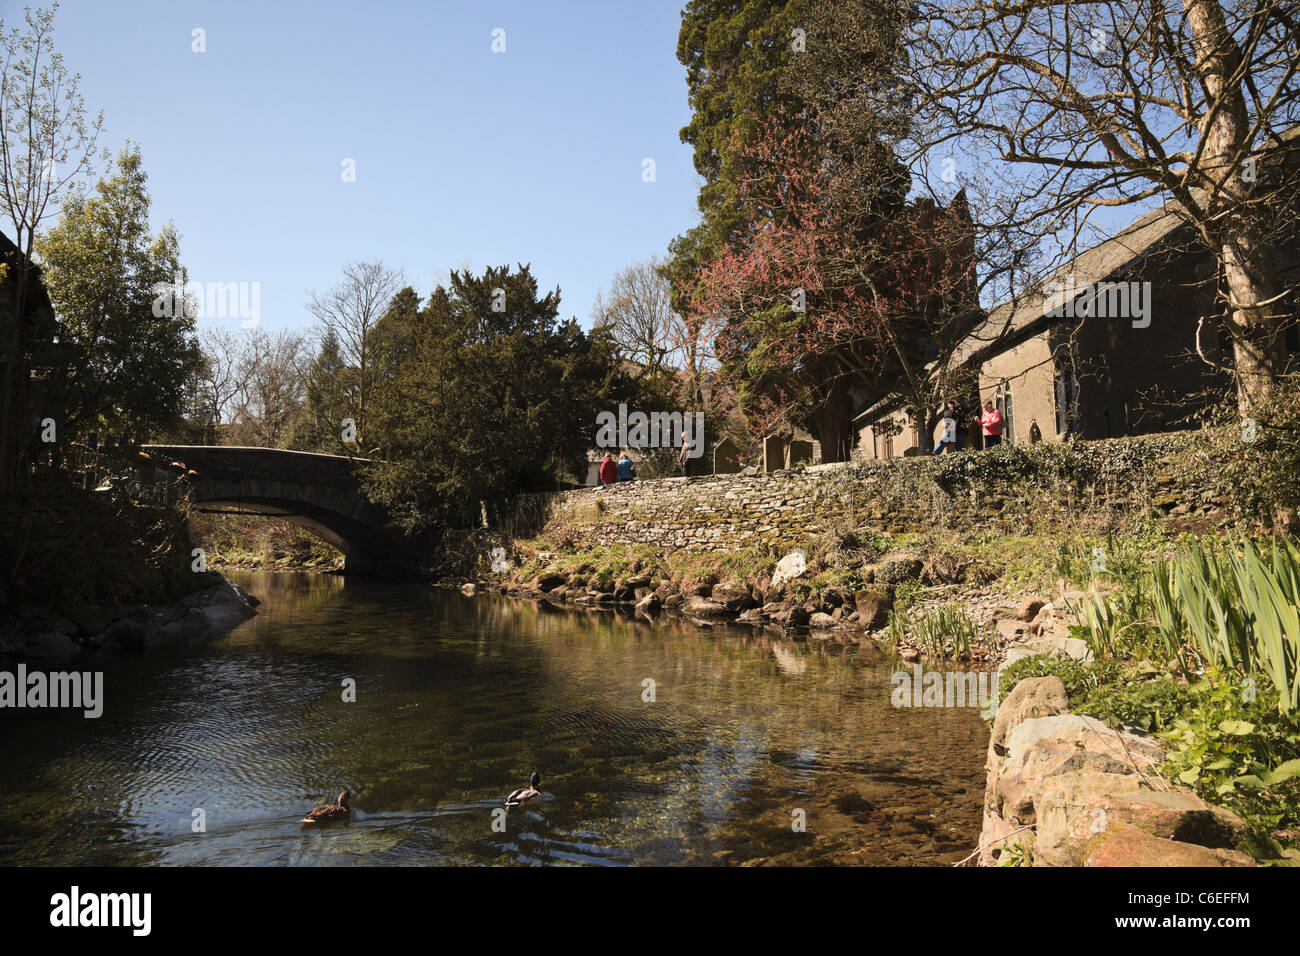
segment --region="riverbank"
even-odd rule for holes
[[[969,860],[984,865],[1237,865],[1300,863],[1296,825],[1300,815],[1300,736],[1293,720],[1267,699],[1239,700],[1239,677],[1160,656],[1149,647],[1116,648],[1096,622],[1096,609],[1114,608],[1152,566],[1178,552],[1179,543],[1158,534],[1060,540],[990,536],[980,542],[937,534],[890,536],[828,550],[823,543],[778,557],[754,552],[663,552],[644,546],[544,551],[545,541],[513,542],[506,571],[443,584],[469,594],[490,591],[558,607],[621,612],[649,622],[680,621],[703,629],[726,624],[747,625],[768,640],[881,647],[900,671],[936,676],[937,688],[960,674],[997,667],[981,838]],[[1230,548],[1236,539],[1203,537],[1197,547]]]
[[[1147,837],[1188,843],[1181,857],[1204,864],[1300,863],[1300,725],[1297,720],[1294,612],[1300,557],[1289,533],[1268,534],[1245,481],[1216,460],[1224,452],[1206,435],[1182,434],[790,472],[747,478],[672,479],[566,493],[523,501],[506,527],[531,529],[528,537],[473,535],[463,555],[467,572],[447,582],[471,591],[488,588],[553,605],[624,609],[645,619],[679,618],[701,628],[727,622],[749,625],[774,638],[880,646],[899,661],[940,675],[997,667],[1002,705],[1024,679],[1057,678],[1065,689],[1042,714],[1012,702],[988,756],[984,836],[973,858],[985,865],[1078,865],[1112,860],[1141,866],[1151,858]],[[1131,828],[1096,857],[1076,832],[1078,811],[1059,815],[1062,802]],[[1106,749],[1073,761],[1050,759],[1110,734],[1146,759],[1118,761]],[[1159,795],[1156,809],[1113,811],[1132,787]],[[1273,509],[1273,529],[1289,527],[1291,509]],[[1207,608],[1235,609],[1220,628]],[[1111,777],[1056,779],[1088,768]],[[1235,822],[1202,830],[1198,821],[1227,819]],[[1086,789],[1061,793],[1068,781]],[[1262,468],[1254,483],[1273,480]]]
[[[207,567],[217,571],[229,570],[278,571],[324,573],[342,571],[345,557],[336,549],[312,534],[284,519],[271,516],[193,512],[186,518],[188,536],[204,549]]]
[[[11,613],[7,612],[0,635],[0,658],[11,657],[19,661],[55,665],[94,651],[138,652],[181,643],[200,641],[232,628],[255,614],[260,601],[229,581],[221,579],[220,583],[187,596],[173,604],[104,605],[86,604],[59,609],[18,605]]]
[[[136,651],[177,641],[199,639],[235,624],[254,613],[257,601],[208,568],[186,527],[184,515],[174,507],[142,503],[121,492],[91,492],[49,479],[9,498],[0,510],[0,561],[8,573],[0,592],[0,656],[17,660],[58,662],[97,649]]]

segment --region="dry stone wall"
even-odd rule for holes
[[[728,550],[759,544],[784,547],[827,532],[865,529],[892,534],[927,530],[939,525],[960,529],[981,527],[1022,534],[1055,526],[1078,528],[1081,521],[1108,528],[1145,513],[1190,531],[1227,522],[1225,512],[1195,468],[1196,434],[1176,434],[1083,443],[1053,443],[926,458],[820,466],[753,475],[724,475],[625,482],[606,487],[578,489],[549,496],[532,496],[520,505],[551,540],[571,538],[576,545],[653,545],[667,549]]]

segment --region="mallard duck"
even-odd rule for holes
[[[351,812],[348,806],[351,796],[350,791],[346,789],[340,793],[336,803],[319,806],[308,812],[301,822],[305,824],[323,824],[344,821],[350,819]]]
[[[531,774],[528,787],[517,789],[508,795],[505,802],[507,812],[514,807],[528,807],[542,801],[542,794],[538,789],[541,779],[538,773],[535,771]]]

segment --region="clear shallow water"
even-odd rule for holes
[[[874,649],[848,649],[828,641],[794,642],[772,631],[639,622],[611,612],[567,611],[489,596],[468,598],[419,584],[348,581],[333,576],[232,572],[230,577],[263,600],[258,617],[208,644],[126,659],[99,653],[71,666],[105,671],[105,714],[94,721],[69,712],[0,710],[0,864],[401,865],[444,864],[944,864],[974,849],[979,832],[987,730],[974,709],[893,709],[889,676],[899,666]],[[535,768],[542,774],[543,805],[508,817],[506,833],[492,831],[492,811]],[[297,827],[303,813],[346,787],[355,793],[353,823],[312,831]],[[346,677],[356,681],[356,703],[341,701]],[[190,829],[197,807],[206,814],[206,833]],[[647,677],[655,681],[655,702],[641,700]],[[794,811],[804,810],[806,833],[791,828]]]

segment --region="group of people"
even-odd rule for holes
[[[606,452],[598,472],[599,484],[604,485],[610,485],[620,481],[630,481],[635,479],[636,475],[635,464],[625,450],[616,463],[611,452]]]
[[[940,441],[936,444],[932,454],[937,455],[951,448],[957,452],[966,448],[968,432],[968,420],[960,403],[955,400],[949,400],[944,407],[942,417],[943,432]],[[984,448],[994,447],[1001,443],[1004,426],[1002,413],[994,405],[993,400],[987,400],[981,413],[974,419],[981,429]]]
[[[634,480],[637,476],[635,464],[625,450],[616,462],[611,452],[606,452],[598,471],[598,480],[600,485],[611,485],[617,482]],[[690,477],[691,463],[692,457],[690,453],[691,447],[688,442],[683,442],[678,462],[682,477]]]

